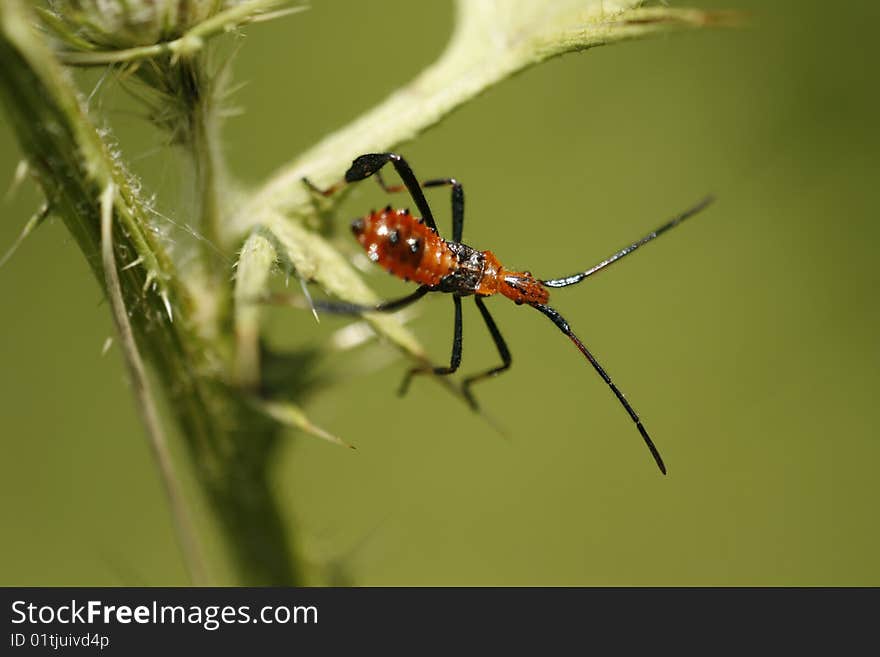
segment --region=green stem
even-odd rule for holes
[[[139,353],[122,293],[114,249],[112,230],[113,224],[113,208],[116,197],[115,185],[110,184],[101,195],[101,226],[102,260],[107,291],[133,388],[138,409],[147,432],[150,445],[166,492],[180,545],[192,584],[202,585],[207,582],[202,555],[191,518],[177,478],[157,409],[150,390],[145,369]]]
[[[221,181],[222,163],[218,135],[218,130],[213,93],[213,84],[204,71],[202,58],[194,58],[180,62],[179,67],[193,82],[195,97],[188,108],[188,143],[184,144],[192,161],[194,186],[200,230],[204,239],[200,241],[203,252],[203,262],[208,272],[216,272],[217,249],[222,248],[220,224],[221,218],[218,188]]]
[[[133,178],[120,159],[114,157],[89,119],[70,80],[32,26],[32,17],[21,0],[4,0],[0,5],[0,98],[25,156],[52,205],[52,213],[64,221],[102,285],[105,279],[101,255],[101,193],[111,187],[117,190],[115,208],[120,227],[115,244],[125,263],[139,260],[140,266],[119,268],[119,283],[125,307],[143,309],[130,317],[137,345],[151,365],[177,419],[195,474],[216,516],[239,582],[254,585],[301,584],[301,576],[280,509],[267,483],[282,425],[255,408],[240,390],[225,385],[228,347],[219,339],[206,338],[195,319],[200,305],[193,291],[175,267],[160,238],[152,231],[144,204],[130,184]]]

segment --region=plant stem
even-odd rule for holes
[[[51,212],[62,219],[75,239],[100,283],[105,281],[101,255],[101,193],[111,186],[117,190],[115,208],[120,227],[115,252],[128,261],[140,261],[140,266],[118,268],[119,282],[125,307],[141,309],[130,317],[135,339],[154,370],[178,422],[195,474],[214,512],[239,582],[254,585],[301,584],[301,575],[278,504],[267,482],[282,426],[248,403],[241,391],[225,384],[227,349],[222,340],[206,338],[194,319],[199,305],[191,288],[178,272],[158,236],[152,232],[144,204],[130,184],[133,179],[121,160],[113,157],[86,114],[71,81],[32,26],[32,17],[21,0],[4,0],[0,5],[0,97],[23,152],[51,204]]]
[[[447,47],[439,59],[406,85],[351,123],[330,135],[280,169],[240,208],[226,228],[231,238],[249,232],[254,225],[266,223],[265,217],[275,211],[290,216],[308,216],[314,213],[313,200],[308,189],[301,182],[305,176],[321,188],[337,182],[354,157],[360,154],[385,150],[411,140],[460,106],[499,82],[549,58],[602,45],[660,34],[671,30],[730,24],[736,17],[730,13],[656,7],[639,9],[642,0],[624,0],[597,2],[586,0],[558,0],[552,4],[524,0],[506,0],[498,3],[458,0],[455,30]]]
[[[183,60],[179,64],[181,74],[191,79],[191,87],[194,91],[194,97],[187,108],[187,142],[183,145],[192,161],[194,193],[201,232],[204,239],[200,241],[203,250],[202,259],[207,272],[216,272],[217,248],[222,249],[220,225],[221,217],[218,190],[222,168],[221,154],[219,148],[218,129],[213,94],[213,82],[205,72],[201,57]]]
[[[115,185],[110,184],[101,195],[101,228],[102,258],[107,292],[129,372],[139,413],[146,429],[149,444],[153,452],[169,503],[176,531],[191,583],[197,585],[205,585],[207,581],[203,560],[192,521],[180,488],[157,409],[150,390],[144,366],[139,353],[123,298],[115,258],[112,233],[113,219],[113,207],[116,195]]]

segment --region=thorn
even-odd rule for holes
[[[3,201],[10,201],[26,177],[29,171],[29,164],[27,160],[21,159],[17,165],[12,180]]]
[[[300,428],[305,432],[328,441],[335,444],[346,447],[353,450],[357,450],[355,446],[343,440],[307,420]]]
[[[45,218],[49,213],[49,205],[47,201],[27,222],[19,235],[4,255],[0,259],[0,267],[1,269],[12,256],[23,242],[30,234]]]
[[[167,292],[163,290],[160,294],[170,321],[173,323],[173,314],[171,305],[167,295]]]
[[[148,271],[145,280],[144,284],[142,288],[142,292],[145,293],[148,291],[156,279],[156,275],[154,271]]]
[[[255,23],[273,20],[295,14],[310,9],[309,5],[302,5],[304,6],[293,7],[255,15],[246,21],[249,23]]]
[[[312,298],[309,291],[305,278],[299,278],[300,283],[303,293],[306,298],[316,322],[320,324],[320,319],[316,308]]]
[[[117,79],[118,82],[125,82],[128,78],[132,77],[141,66],[140,60],[133,61],[122,70],[120,72]]]
[[[137,259],[127,265],[123,267],[122,267],[120,271],[125,271],[130,269],[142,263],[144,260],[142,256],[139,256]]]
[[[95,86],[87,98],[85,104],[87,108],[90,106],[92,99],[102,86],[113,67],[108,67],[99,79]]]
[[[311,422],[300,407],[289,403],[265,400],[254,400],[258,407],[267,415],[284,425],[293,427],[334,444],[354,449],[355,447]]]

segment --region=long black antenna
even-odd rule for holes
[[[529,304],[550,318],[559,329],[575,344],[615,395],[630,416],[650,451],[661,472],[665,475],[667,470],[660,454],[642,423],[638,415],[601,365],[587,348],[574,333],[565,319],[554,309],[548,306],[540,304]]]
[[[679,224],[688,218],[698,213],[706,207],[714,200],[714,196],[707,196],[696,205],[680,214],[639,240],[629,245],[586,271],[568,276],[563,278],[539,281],[544,285],[553,288],[561,288],[576,284],[595,273],[615,262]]]

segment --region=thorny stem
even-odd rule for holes
[[[462,105],[498,82],[548,58],[601,45],[663,33],[671,29],[684,29],[727,24],[736,19],[729,13],[655,7],[636,9],[641,0],[595,3],[573,0],[556,2],[558,18],[571,11],[570,22],[556,26],[550,2],[545,12],[539,3],[501,3],[496,10],[491,3],[458,0],[455,31],[446,49],[438,60],[410,82],[353,122],[327,137],[280,169],[249,198],[226,228],[231,237],[248,231],[273,212],[280,212],[289,216],[307,216],[313,213],[313,200],[301,178],[307,177],[321,188],[337,182],[355,156],[364,153],[386,150],[412,139]],[[516,14],[520,5],[538,11],[538,15]],[[504,14],[506,9],[511,15],[500,21],[495,13]],[[338,194],[329,202],[337,202],[343,194]]]
[[[113,221],[113,207],[116,195],[115,185],[110,183],[101,196],[101,249],[106,288],[130,377],[138,411],[146,430],[148,441],[156,461],[173,519],[177,536],[191,583],[195,585],[203,585],[208,582],[194,526],[177,478],[157,409],[151,393],[145,369],[134,336],[124,301],[115,258],[112,233]]]
[[[302,580],[295,552],[291,549],[284,520],[267,478],[282,424],[266,416],[239,391],[225,383],[224,337],[206,338],[196,320],[199,306],[193,296],[191,284],[177,269],[151,226],[145,203],[130,184],[132,177],[121,160],[112,156],[109,148],[89,119],[69,76],[61,69],[44,42],[33,29],[30,14],[20,0],[4,0],[0,5],[0,98],[25,156],[51,204],[51,212],[62,219],[76,240],[99,281],[103,282],[100,194],[111,185],[116,189],[115,214],[120,226],[114,248],[126,264],[139,261],[140,265],[117,270],[126,308],[132,308],[131,327],[142,351],[152,364],[178,423],[198,480],[215,513],[239,582],[254,585],[301,584]]]

